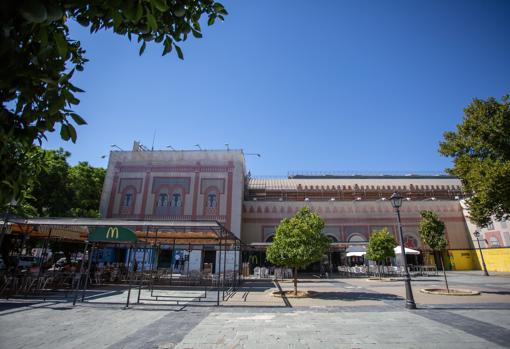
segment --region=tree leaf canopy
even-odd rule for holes
[[[444,234],[445,226],[444,222],[441,221],[437,215],[437,214],[431,211],[421,211],[420,214],[422,218],[420,222],[419,230],[421,238],[425,244],[426,244],[434,251],[440,251],[446,248],[447,244],[447,241]]]
[[[267,250],[267,257],[270,262],[278,266],[297,267],[302,267],[320,260],[327,250],[330,241],[322,232],[324,226],[324,222],[317,214],[313,213],[307,208],[303,208],[293,217],[283,219],[277,228],[275,236],[272,244]]]
[[[509,218],[510,208],[510,109],[509,96],[505,95],[500,102],[491,97],[486,100],[476,99],[464,110],[464,119],[455,132],[444,132],[444,139],[440,144],[440,154],[454,158],[454,168],[447,169],[448,173],[460,178],[465,190],[470,196],[466,201],[469,207],[470,220],[482,227],[486,227],[491,221],[491,216],[495,216],[498,220]]]
[[[185,41],[192,30],[195,38],[203,37],[199,20],[212,24],[216,17],[223,19],[227,13],[223,5],[213,0],[103,0],[99,1],[85,0],[72,1],[52,0],[2,0],[0,4],[0,101],[0,162],[3,167],[10,166],[0,173],[0,205],[5,204],[20,194],[20,188],[29,184],[23,168],[17,165],[28,162],[29,158],[20,160],[20,156],[31,151],[33,143],[41,145],[48,133],[60,129],[60,138],[74,142],[78,139],[73,123],[84,126],[85,120],[71,109],[81,101],[74,94],[84,91],[70,83],[74,71],[83,71],[86,62],[85,51],[80,42],[71,38],[69,31],[70,20],[89,28],[92,34],[102,30],[109,30],[130,40],[135,36],[141,44],[139,54],[143,53],[149,42],[164,43],[161,48],[164,54],[170,53],[173,45],[178,58],[183,59],[183,51],[174,43]],[[11,152],[13,148],[17,149],[16,153]]]
[[[395,238],[390,234],[386,228],[378,231],[373,232],[369,239],[366,250],[366,258],[371,260],[380,262],[395,256],[394,249],[397,245]]]

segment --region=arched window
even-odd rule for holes
[[[168,206],[168,194],[166,193],[160,193],[158,197],[157,203],[157,207],[164,207]]]
[[[272,236],[267,237],[265,242],[268,243],[272,243],[274,238],[274,235],[270,235]]]
[[[170,203],[170,206],[176,208],[178,208],[182,206],[181,194],[179,193],[173,193],[172,195],[172,199]]]
[[[123,206],[126,207],[130,207],[132,203],[133,193],[132,193],[129,192],[124,195]]]
[[[211,209],[217,208],[216,207],[217,201],[217,197],[216,193],[209,193],[207,197],[207,207]]]
[[[209,187],[205,190],[203,199],[204,201],[203,208],[204,206],[204,215],[218,215],[219,211],[220,197],[218,188],[217,188],[213,186]]]
[[[184,203],[183,204],[184,197],[182,188],[178,187],[174,187],[172,191],[170,197],[170,201],[171,199],[169,210],[171,215],[181,215],[183,211]]]
[[[327,237],[330,241],[330,243],[336,243],[338,242],[337,238],[332,235],[327,235]]]
[[[500,244],[498,239],[494,236],[493,235],[490,239],[490,246],[493,247],[500,247]]]
[[[119,213],[123,215],[129,215],[133,214],[134,210],[135,203],[136,197],[136,190],[133,186],[129,186],[123,190],[121,194],[121,201],[119,207]]]
[[[179,186],[165,186],[160,187],[156,192],[155,198],[154,215],[182,215],[184,204],[184,189]]]
[[[355,234],[354,234],[349,237],[348,242],[365,242],[367,241],[366,238],[361,235]]]

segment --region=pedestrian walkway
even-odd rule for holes
[[[402,281],[387,282],[362,279],[316,279],[300,280],[299,288],[317,292],[314,298],[301,299],[273,297],[272,292],[279,289],[292,289],[292,283],[286,282],[253,281],[247,282],[218,307],[200,307],[191,305],[142,307],[134,306],[130,309],[91,302],[73,307],[67,302],[44,303],[33,300],[4,301],[0,303],[0,348],[63,348],[86,347],[119,349],[125,348],[339,348],[505,348],[510,344],[510,284],[505,276],[489,276],[461,273],[448,273],[451,287],[476,289],[483,293],[479,296],[468,297],[427,295],[419,292],[422,287],[442,286],[442,277],[413,279],[413,288],[418,310],[404,309],[404,286]],[[123,297],[119,294],[110,294],[103,297]]]

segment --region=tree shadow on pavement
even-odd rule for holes
[[[403,300],[403,298],[399,296],[392,294],[382,293],[360,292],[315,292],[312,297],[317,299],[332,300],[352,301],[367,300],[387,301],[390,300]]]
[[[483,293],[487,294],[504,295],[510,295],[510,291],[480,291]]]

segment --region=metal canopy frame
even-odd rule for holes
[[[227,250],[239,251],[242,255],[242,242],[237,236],[216,220],[207,221],[201,220],[189,220],[177,221],[155,220],[84,218],[10,218],[8,223],[22,227],[32,226],[31,232],[37,231],[39,227],[53,228],[68,229],[79,227],[86,227],[86,236],[82,233],[77,241],[85,243],[83,254],[85,255],[90,247],[88,265],[84,265],[84,257],[81,261],[76,285],[74,289],[73,305],[75,305],[78,298],[78,292],[82,291],[81,299],[83,303],[88,284],[88,276],[90,269],[93,251],[100,245],[111,244],[129,246],[128,265],[128,293],[125,307],[129,307],[132,284],[131,261],[131,254],[139,248],[143,248],[144,253],[141,273],[144,271],[146,253],[149,246],[159,246],[163,244],[172,244],[174,249],[176,245],[200,246],[219,246],[219,280],[223,271],[223,277],[217,286],[217,294],[216,305],[220,305],[220,290],[223,294],[223,300],[231,294],[239,284],[241,268],[237,267],[237,252],[235,256],[233,275],[233,281],[229,288],[225,287]],[[131,228],[137,236],[137,242],[112,241],[106,242],[99,242],[88,242],[89,227],[104,227],[106,226]],[[137,280],[139,284],[137,303],[140,303],[140,295],[144,278]],[[43,238],[50,239],[51,233],[47,236],[36,236]],[[29,235],[28,231],[22,233]]]
[[[208,221],[200,220],[173,221],[157,220],[114,219],[94,218],[30,218],[26,219],[12,218],[8,220],[12,224],[39,226],[68,227],[84,226],[91,227],[117,226],[130,227],[136,232],[140,231],[138,235],[145,238],[144,234],[147,228],[156,229],[161,233],[167,229],[165,238],[172,239],[190,239],[195,240],[211,239],[240,241],[240,239],[223,225],[215,220]],[[201,232],[213,232],[216,236],[203,236],[197,236]],[[190,233],[190,236],[184,236],[181,234],[187,234]]]

